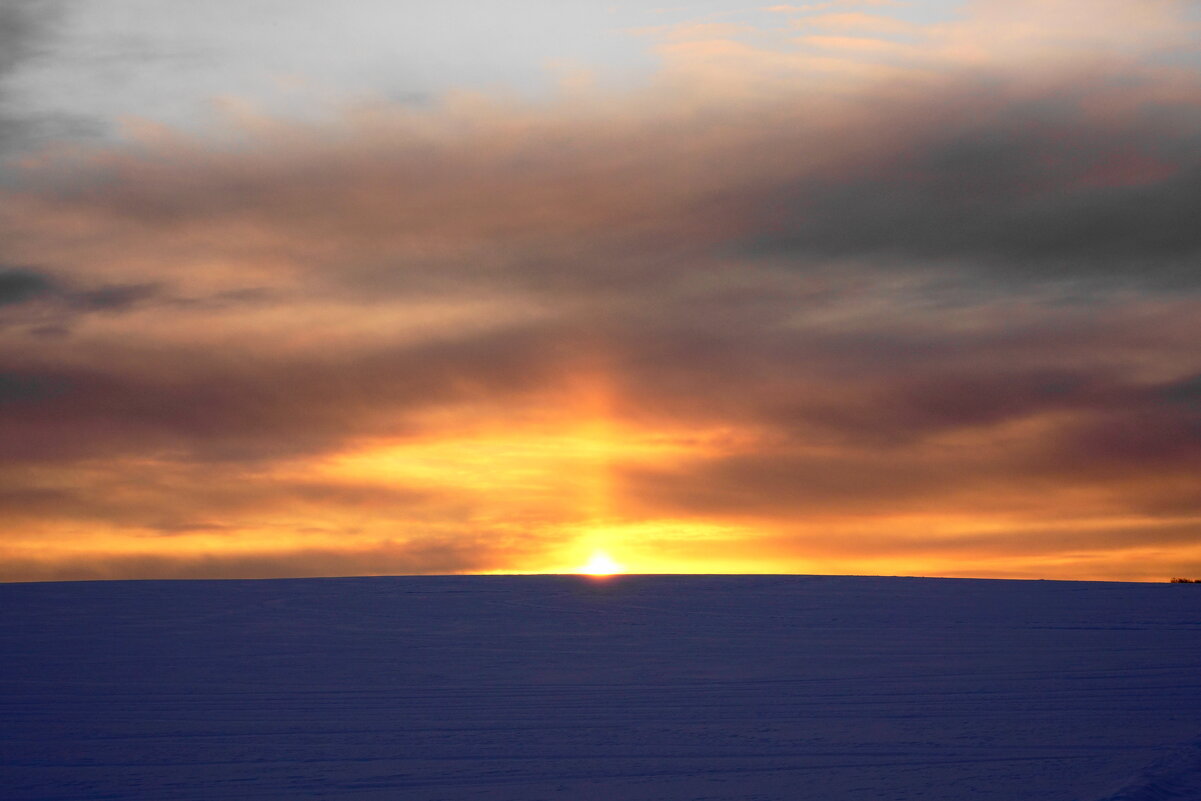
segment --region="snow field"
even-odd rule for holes
[[[625,576],[603,581],[571,576],[476,576],[0,585],[0,796],[7,801],[87,799],[327,799],[654,801],[907,801],[1142,801],[1201,798],[1201,588],[1181,585],[799,576]]]

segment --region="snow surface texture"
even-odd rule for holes
[[[424,577],[206,582],[125,582],[0,585],[0,796],[4,799],[317,799],[668,801],[906,801],[1148,801],[1201,798],[1201,585],[1174,585],[789,576],[628,576],[607,580],[545,577]]]

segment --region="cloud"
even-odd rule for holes
[[[1198,509],[1194,478],[1200,466],[1198,236],[1189,212],[1199,205],[1201,124],[1197,70],[1163,61],[1183,35],[1179,4],[1107,5],[1113,16],[1075,25],[1083,5],[1052,2],[1032,42],[1018,36],[1035,7],[979,3],[973,17],[922,29],[920,47],[883,52],[799,45],[758,47],[720,27],[660,45],[665,67],[649,85],[625,92],[579,88],[541,104],[459,94],[422,109],[387,103],[351,106],[338,119],[297,124],[229,103],[224,129],[199,135],[134,121],[127,143],[31,153],[0,208],[0,259],[12,266],[0,274],[0,447],[5,504],[23,523],[5,536],[17,577],[305,575],[365,571],[462,571],[555,564],[572,541],[649,525],[659,532],[642,545],[649,558],[690,541],[717,565],[734,549],[763,554],[759,569],[867,566],[867,551],[967,571],[1028,572],[1110,570],[1140,536],[1169,550]],[[873,20],[843,14],[821,23],[857,29]]]
[[[0,269],[0,306],[20,303],[37,296],[51,291],[53,285],[45,276],[35,271],[19,268]]]
[[[888,16],[858,12],[841,12],[811,15],[792,21],[794,26],[800,28],[816,28],[829,30],[879,34],[884,35],[904,35],[921,33],[920,26]]]
[[[47,260],[39,238],[61,248],[50,209],[75,213],[78,246],[100,245],[93,258],[136,284],[157,260],[163,273],[191,281],[218,279],[222,262],[273,262],[280,273],[404,291],[452,281],[533,286],[618,280],[632,257],[667,248],[689,249],[693,259],[706,259],[718,245],[741,255],[788,259],[795,270],[839,260],[937,268],[1032,284],[1072,280],[1179,287],[1196,284],[1191,264],[1201,244],[1187,216],[1201,186],[1201,108],[1196,101],[1197,75],[1092,50],[1065,64],[1022,63],[1023,53],[966,62],[960,51],[977,52],[980,22],[939,32],[928,54],[889,66],[858,64],[854,55],[836,59],[854,77],[820,77],[830,58],[756,50],[732,41],[715,51],[671,50],[663,84],[625,101],[583,98],[531,109],[466,98],[428,112],[386,107],[352,112],[337,124],[304,126],[238,113],[240,143],[224,145],[147,127],[140,146],[99,152],[16,201],[9,229],[29,243],[26,258]],[[1155,23],[1131,24],[1134,41],[1157,32],[1171,41],[1162,4],[1143,14]],[[701,97],[699,66],[712,59],[731,75]],[[1080,34],[1084,43],[1118,34],[1109,28]],[[777,73],[761,90],[753,87],[760,71]],[[120,237],[126,249],[109,254],[106,240]],[[573,251],[580,242],[594,255],[581,261]],[[637,281],[648,271],[631,265]]]
[[[503,567],[506,555],[491,553],[479,544],[466,542],[460,539],[412,545],[388,542],[351,548],[304,548],[282,552],[227,552],[190,556],[155,554],[117,555],[101,552],[51,560],[34,556],[6,554],[0,581],[64,581],[138,579],[150,576],[163,579],[283,578],[370,575],[411,575],[480,572]]]
[[[27,144],[42,121],[23,114],[13,108],[11,94],[7,85],[14,74],[26,64],[42,55],[45,47],[52,37],[67,4],[66,0],[12,0],[0,7],[0,158],[5,157],[9,151]]]
[[[763,194],[764,214],[775,213],[777,232],[762,235],[750,245],[750,251],[822,258],[868,257],[881,259],[947,261],[1010,279],[1034,282],[1067,278],[1108,280],[1166,286],[1196,286],[1197,274],[1191,267],[1201,244],[1184,217],[1201,192],[1201,167],[1182,154],[1199,143],[1195,118],[1172,130],[1106,132],[1062,112],[1070,99],[1054,111],[1042,105],[1006,110],[1004,124],[979,128],[960,118],[952,130],[925,130],[899,149],[877,155],[878,163],[859,165],[851,175],[801,180]]]
[[[549,331],[511,331],[353,353],[316,354],[297,358],[173,349],[122,347],[122,364],[34,366],[27,357],[13,357],[11,366],[0,373],[7,386],[23,388],[8,395],[0,438],[10,459],[55,460],[169,451],[184,459],[255,460],[323,450],[365,433],[404,435],[414,412],[438,405],[498,401],[538,389],[571,357],[572,344]]]
[[[797,6],[785,4],[764,7],[764,10],[776,13],[801,13],[821,11],[838,8],[868,7],[899,6],[904,4],[899,0],[833,0],[829,2],[814,3]]]
[[[87,312],[122,311],[158,295],[158,287],[152,283],[99,285],[88,288],[64,286],[45,273],[27,268],[0,269],[0,305],[14,305],[35,300],[52,300],[69,310]]]
[[[50,337],[69,337],[76,326],[83,324],[90,318],[159,311],[203,313],[262,305],[273,293],[261,287],[248,287],[187,295],[169,291],[160,281],[146,281],[99,283],[85,279],[59,278],[46,271],[20,267],[0,269],[0,308],[8,307],[0,318],[0,328],[14,329],[31,336]]]

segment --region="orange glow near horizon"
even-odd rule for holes
[[[731,425],[702,428],[624,417],[619,399],[597,370],[519,407],[449,406],[429,411],[407,436],[362,440],[339,453],[278,462],[268,470],[210,481],[211,498],[241,511],[236,527],[172,503],[182,520],[196,524],[163,535],[152,526],[90,526],[67,531],[50,547],[48,531],[31,531],[27,539],[12,538],[2,553],[14,577],[122,578],[139,576],[382,575],[428,572],[503,574],[577,574],[602,577],[625,573],[774,573],[1159,580],[1162,570],[1139,568],[1157,555],[1154,544],[1093,554],[1036,548],[1037,532],[1092,532],[1100,538],[1110,529],[1172,530],[1196,525],[1196,519],[1061,515],[1063,509],[1089,506],[1076,496],[1046,496],[1043,505],[1017,512],[1019,498],[961,496],[944,509],[818,508],[788,518],[753,509],[694,510],[640,493],[630,476],[686,474],[705,463],[763,448],[761,432]],[[151,489],[174,494],[194,478],[184,469],[157,471],[133,461],[123,471],[141,479],[110,487],[99,472],[94,492],[134,504]],[[1201,550],[1178,548],[1189,559]],[[271,503],[247,504],[264,494]],[[1008,548],[1004,538],[1027,544]]]
[[[1042,514],[1000,516],[994,508],[900,514],[886,510],[818,513],[785,524],[760,516],[689,515],[624,496],[613,476],[622,470],[671,470],[754,446],[754,431],[729,428],[706,430],[641,427],[606,416],[603,404],[565,410],[547,403],[504,421],[484,416],[456,430],[438,418],[423,436],[371,442],[316,463],[307,459],[284,463],[257,479],[232,479],[218,490],[233,503],[256,488],[252,481],[320,487],[320,493],[284,496],[278,506],[247,511],[238,530],[201,525],[165,538],[148,529],[90,526],[51,548],[38,537],[12,542],[2,555],[14,563],[26,562],[28,575],[47,575],[52,563],[101,565],[80,570],[74,577],[122,577],[149,564],[164,575],[236,575],[272,571],[281,575],[403,574],[410,571],[407,554],[415,541],[455,542],[467,532],[479,532],[462,551],[466,569],[447,563],[450,572],[502,574],[572,573],[601,577],[625,573],[775,573],[1005,577],[1159,580],[1158,574],[1131,570],[1155,555],[1152,545],[1086,558],[1079,554],[1011,552],[997,541],[1002,535],[1030,537],[1032,532],[1149,528],[1195,525],[1196,519],[1069,518],[1049,523]],[[224,553],[232,567],[204,566],[212,553]],[[974,548],[945,553],[942,545],[977,540]],[[157,479],[170,489],[176,480],[165,474]]]
[[[461,419],[430,418],[426,435],[375,443],[330,458],[316,469],[319,480],[402,488],[431,498],[431,517],[444,517],[435,506],[450,504],[471,529],[494,531],[498,537],[540,542],[539,554],[514,555],[513,562],[486,572],[625,572],[615,561],[590,562],[591,567],[577,568],[583,555],[615,548],[629,550],[640,565],[671,569],[649,549],[638,547],[638,542],[677,539],[691,532],[705,538],[713,526],[632,512],[613,484],[616,471],[631,469],[670,469],[724,451],[735,438],[730,430],[663,429],[640,426],[617,419],[612,410],[613,396],[606,380],[593,373],[571,382],[564,393],[513,414],[509,420],[490,419],[486,412],[464,426]],[[314,468],[302,462],[295,467],[302,474]]]

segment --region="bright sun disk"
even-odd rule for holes
[[[578,569],[578,573],[596,576],[608,576],[618,574],[624,572],[623,566],[613,560],[608,554],[602,551],[596,551],[591,556],[587,563]]]

